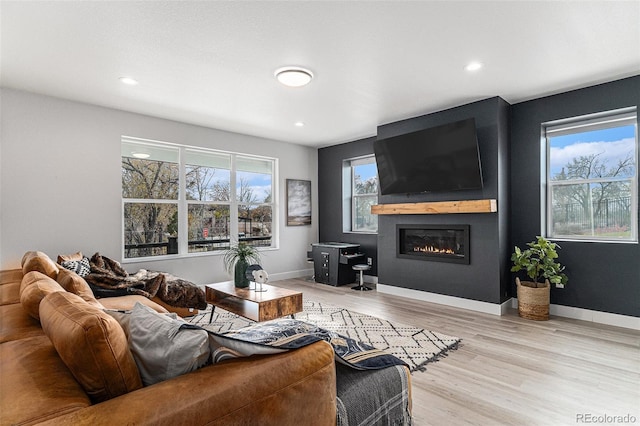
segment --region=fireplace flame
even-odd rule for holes
[[[454,250],[446,248],[439,248],[434,246],[430,246],[429,245],[425,246],[414,246],[413,251],[416,252],[436,253],[449,254],[455,254]]]

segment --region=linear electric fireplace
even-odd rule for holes
[[[410,225],[396,224],[396,230],[397,257],[401,258],[455,263],[470,264],[469,247],[469,225]]]

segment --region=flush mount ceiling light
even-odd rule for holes
[[[137,153],[132,153],[133,156],[140,159],[145,159],[150,157],[150,154],[146,153],[136,152]]]
[[[123,84],[132,85],[137,85],[138,83],[138,81],[130,77],[122,76],[124,77],[120,77],[119,79]]]
[[[470,62],[470,63],[466,65],[465,70],[470,72],[477,71],[482,68],[483,64],[479,62],[475,61],[474,62]]]
[[[274,74],[278,81],[283,84],[290,87],[299,87],[304,86],[310,82],[313,78],[313,73],[306,69],[298,67],[283,67],[276,70]]]
[[[299,121],[297,122],[296,123],[295,121],[294,126],[298,127],[302,127],[306,124],[303,122]]]

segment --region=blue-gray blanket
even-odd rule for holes
[[[296,349],[321,340],[326,341],[332,345],[338,362],[359,370],[380,369],[396,365],[404,365],[408,367],[406,363],[396,357],[376,348],[309,323],[292,319],[279,319],[271,321],[260,323],[234,331],[221,334],[209,331],[218,342],[221,348],[230,348],[236,350],[233,340],[266,346],[276,349]]]

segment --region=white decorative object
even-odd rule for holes
[[[257,284],[258,284],[260,285],[259,289],[257,285],[255,291],[262,292],[267,290],[262,288],[262,285],[267,283],[269,278],[268,277],[268,273],[264,270],[256,270],[252,272],[253,277],[253,281]]]

